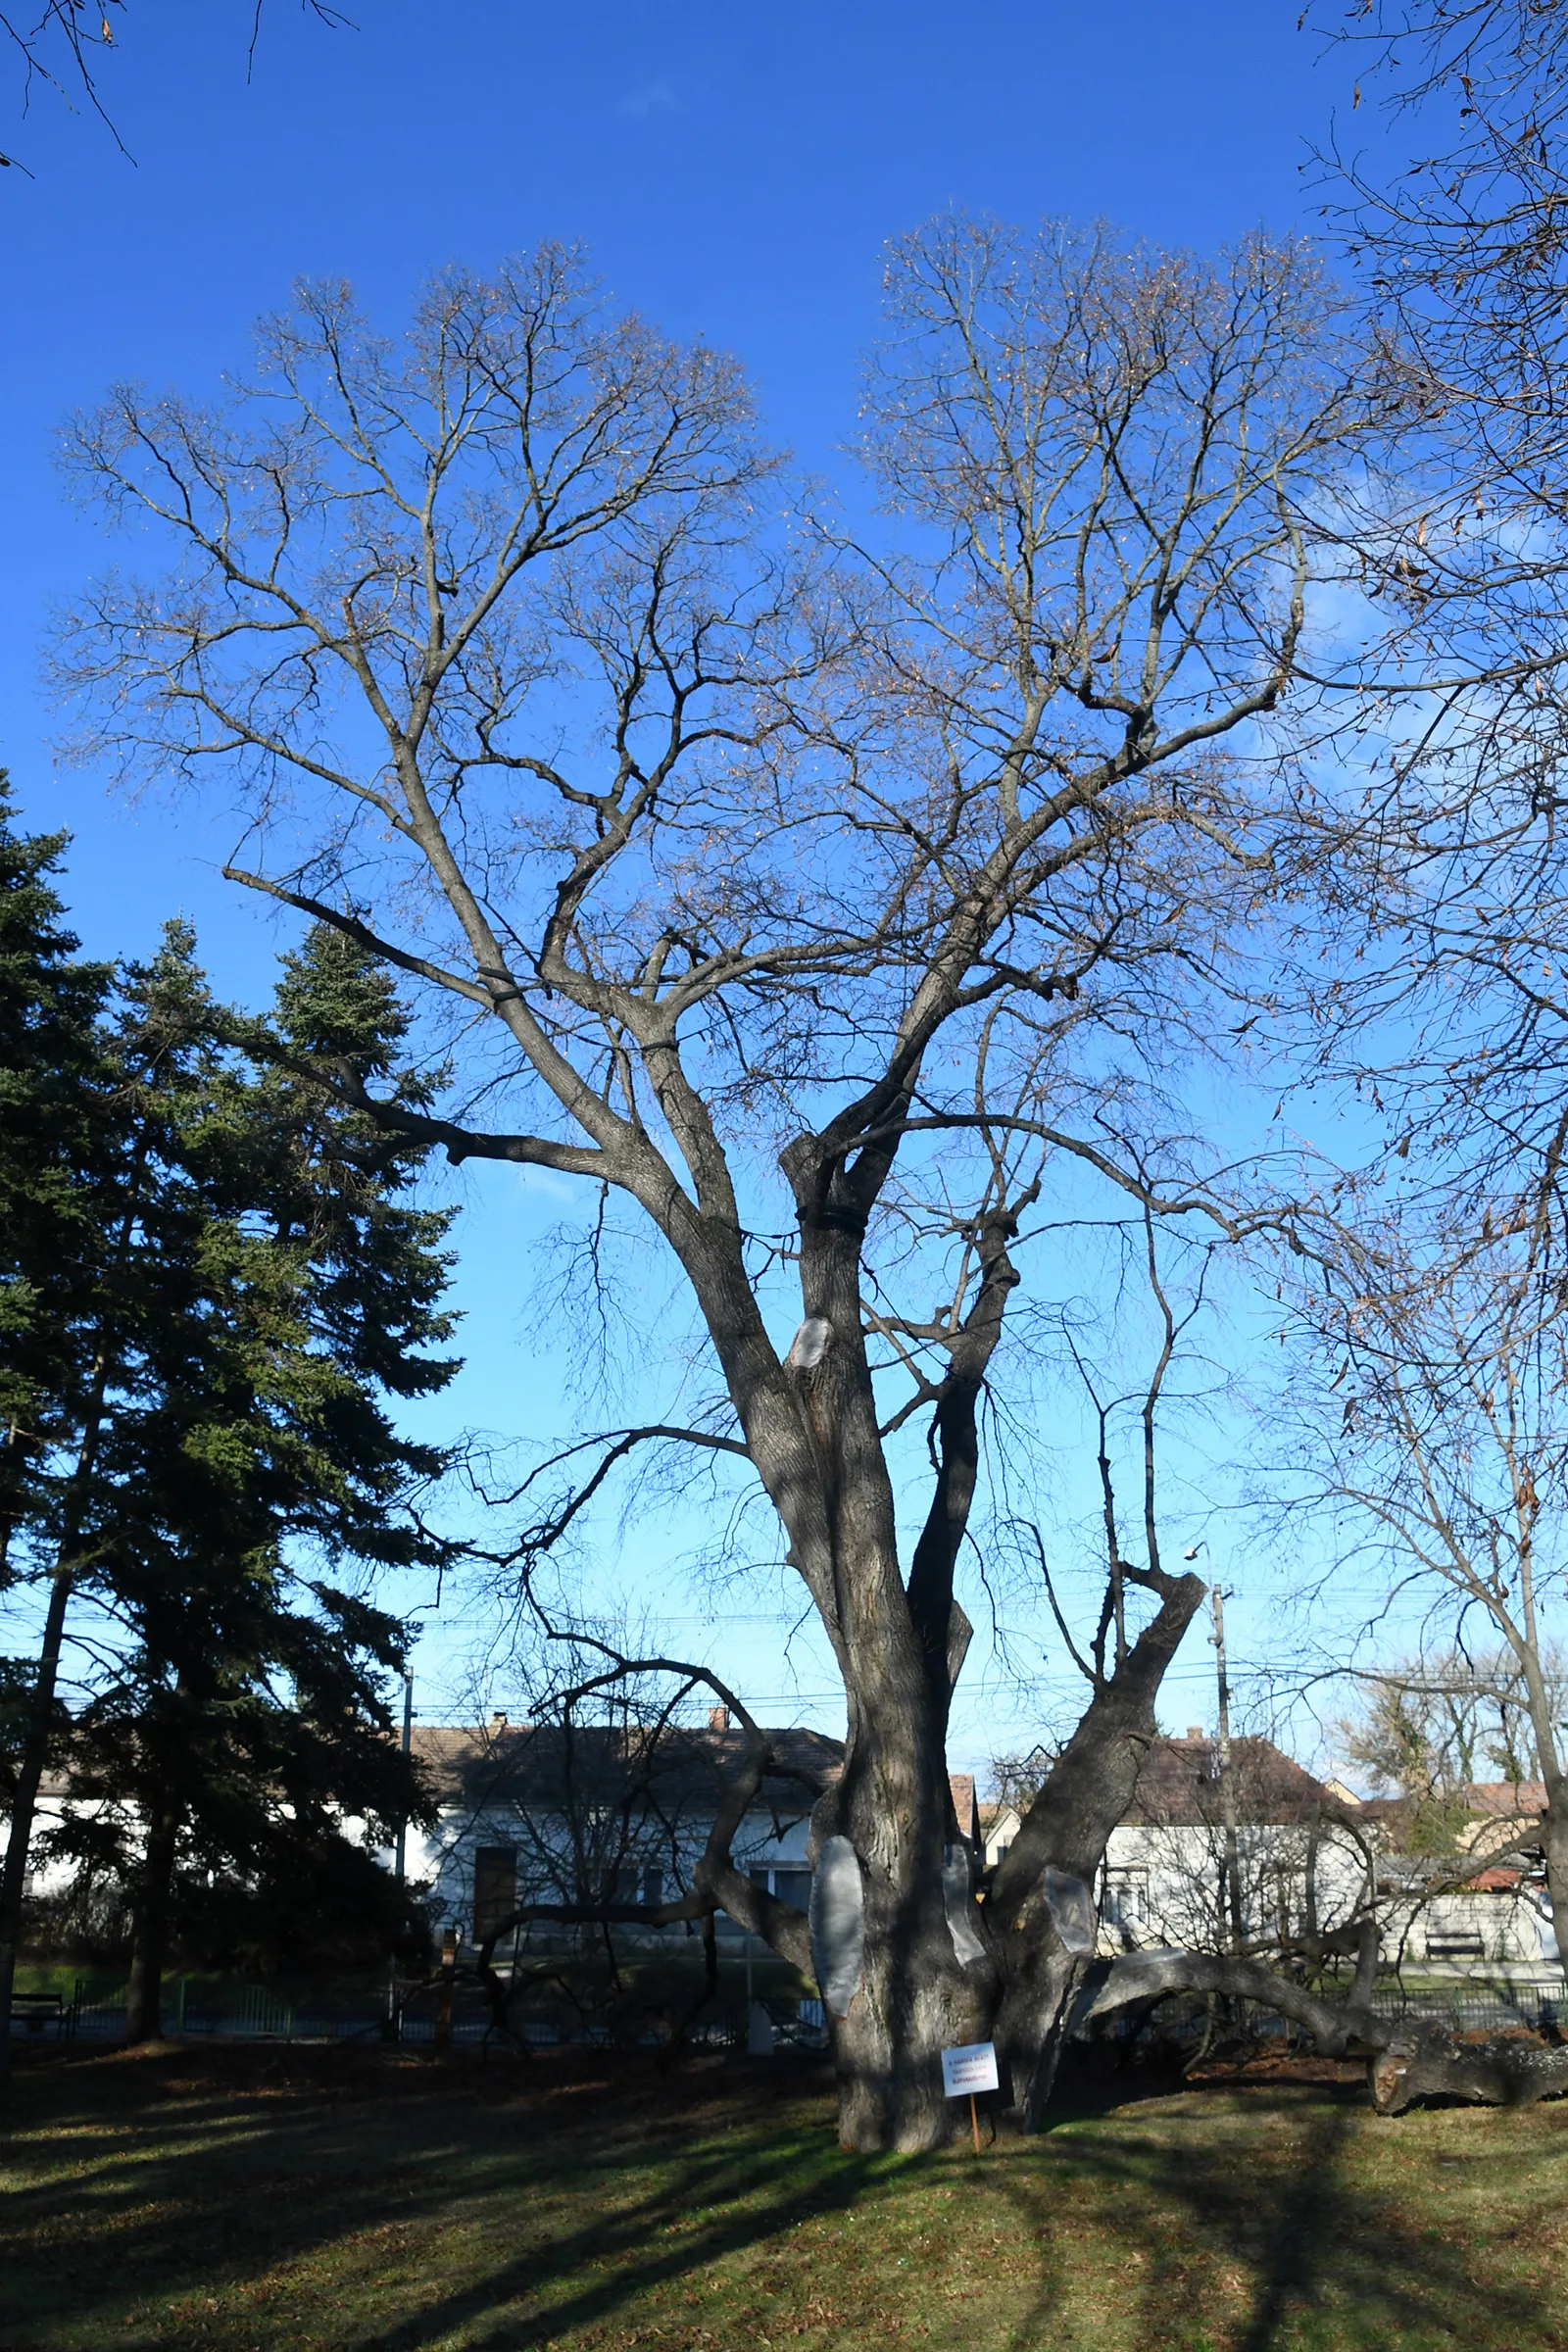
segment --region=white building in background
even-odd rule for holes
[[[1225,1793],[1218,1744],[1193,1726],[1185,1738],[1156,1738],[1147,1751],[1128,1812],[1108,1840],[1102,1883],[1102,1922],[1120,1943],[1223,1948],[1233,1929]],[[1367,1891],[1368,1859],[1351,1820],[1354,1809],[1264,1738],[1239,1737],[1230,1741],[1231,1801],[1234,1809],[1242,1928],[1248,1939],[1290,1938],[1305,1924],[1308,1868],[1314,1873],[1319,1930],[1330,1930],[1351,1915]]]
[[[1266,1740],[1243,1737],[1230,1741],[1243,1931],[1260,1941],[1298,1936],[1305,1922],[1307,1863],[1314,1865],[1319,1932],[1333,1932],[1363,1903],[1370,1878],[1378,1891],[1381,1962],[1444,1976],[1495,1973],[1556,1981],[1562,1972],[1531,1837],[1544,1799],[1539,1785],[1480,1784],[1465,1791],[1469,1815],[1451,1856],[1411,1854],[1413,1807],[1404,1799],[1362,1799],[1338,1781],[1318,1781]],[[1182,1738],[1157,1737],[1149,1747],[1128,1813],[1110,1835],[1098,1892],[1102,1951],[1169,1946],[1223,1949],[1231,1936],[1224,1788],[1217,1742],[1195,1726]],[[999,1861],[1018,1832],[1019,1814],[1010,1804],[980,1808],[987,1863]]]
[[[438,1931],[455,1926],[472,1942],[524,1903],[668,1902],[688,1885],[721,1800],[743,1767],[747,1738],[716,1708],[706,1726],[514,1726],[499,1714],[481,1728],[416,1726],[412,1740],[439,1810],[434,1830],[410,1832],[406,1869]],[[1555,1985],[1563,1978],[1534,1833],[1545,1800],[1541,1784],[1476,1784],[1463,1792],[1467,1815],[1452,1855],[1414,1854],[1414,1809],[1407,1799],[1361,1799],[1338,1781],[1318,1781],[1266,1740],[1244,1737],[1230,1742],[1244,1929],[1262,1941],[1301,1931],[1308,1858],[1315,1859],[1319,1931],[1333,1931],[1363,1901],[1369,1873],[1377,1885],[1382,1963],[1441,1976],[1504,1975]],[[1224,1793],[1216,1742],[1196,1726],[1184,1737],[1152,1740],[1127,1813],[1111,1834],[1097,1893],[1102,1952],[1178,1945],[1222,1949],[1230,1936]],[[772,1762],[731,1843],[734,1862],[780,1897],[806,1909],[812,1882],[807,1843],[812,1807],[842,1769],[842,1743],[809,1730],[768,1730]],[[74,1800],[57,1771],[43,1785],[28,1886],[34,1898],[65,1893],[74,1866],[50,1850],[49,1833],[78,1811],[99,1812],[110,1799]],[[973,1776],[950,1776],[956,1823],[994,1866],[1018,1833],[1019,1815],[1011,1805],[976,1805]],[[539,1924],[526,1932],[533,1949],[575,1944],[579,1929]],[[664,1945],[692,1932],[684,1925],[634,1932]],[[734,1940],[743,1931],[721,1914],[716,1933]]]
[[[1360,1810],[1384,1823],[1379,1885],[1387,1902],[1384,1954],[1444,1972],[1486,1974],[1500,1971],[1548,1983],[1561,1983],[1562,1970],[1541,1858],[1537,1826],[1546,1800],[1542,1783],[1472,1783],[1461,1792],[1466,1817],[1456,1836],[1457,1854],[1450,1857],[1407,1854],[1415,1809],[1408,1799],[1369,1800]],[[1428,1892],[1434,1873],[1444,1882],[1440,1892]]]
[[[71,1796],[67,1776],[57,1768],[47,1768],[40,1783],[28,1849],[25,1893],[33,1901],[66,1894],[77,1873],[74,1862],[54,1850],[55,1836],[71,1821],[96,1818],[112,1811],[110,1799],[81,1799]],[[8,1850],[11,1826],[4,1810],[0,1808],[0,1861]]]
[[[724,1792],[739,1778],[747,1756],[747,1736],[715,1708],[706,1728],[629,1723],[574,1727],[512,1723],[499,1714],[482,1727],[416,1726],[412,1743],[439,1810],[434,1830],[410,1836],[407,1862],[410,1883],[427,1887],[426,1905],[437,1931],[456,1927],[466,1941],[478,1942],[519,1906],[668,1902],[687,1886]],[[840,1764],[839,1743],[807,1730],[768,1731],[773,1761],[732,1842],[733,1860],[783,1898],[805,1904],[810,1889],[806,1848],[810,1810]],[[525,1932],[532,1947],[577,1941],[578,1930],[540,1922]],[[678,1925],[649,1934],[676,1938],[687,1931]]]
[[[564,1731],[558,1725],[513,1724],[499,1714],[481,1728],[416,1726],[412,1742],[440,1809],[435,1830],[409,1838],[406,1864],[411,1885],[425,1885],[432,1923],[476,1943],[520,1906],[668,1902],[687,1887],[725,1793],[741,1776],[748,1738],[716,1707],[706,1726],[616,1724]],[[812,1882],[807,1849],[811,1809],[842,1768],[842,1743],[810,1730],[766,1730],[772,1761],[731,1842],[733,1863],[778,1896],[806,1909]],[[965,1836],[975,1836],[974,1779],[953,1776],[954,1800]],[[532,1949],[578,1940],[580,1929],[539,1922],[524,1931]],[[660,1942],[688,1934],[685,1922],[661,1930],[616,1929],[617,1937],[644,1933]],[[716,1933],[734,1938],[743,1931],[721,1914]]]

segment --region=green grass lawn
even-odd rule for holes
[[[662,2079],[644,2062],[577,2053],[521,2064],[252,2049],[76,2058],[28,2055],[0,2146],[0,2350],[160,2346],[415,2352],[429,2347],[660,2347],[678,2352],[918,2344],[979,2352],[1221,2352],[1568,2348],[1568,2103],[1518,2113],[1454,2108],[1379,2122],[1351,2081],[1215,2085],[1142,2096],[1136,2075],[1070,2096],[1049,2134],[917,2159],[847,2157],[838,2147],[830,2096],[812,2080],[706,2062]]]

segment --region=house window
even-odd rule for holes
[[[647,1906],[656,1906],[663,1902],[663,1872],[659,1865],[648,1865],[643,1868],[641,1876],[641,1901]]]
[[[1103,1911],[1108,1925],[1129,1933],[1145,1924],[1149,1915],[1148,1873],[1141,1870],[1121,1869],[1107,1872],[1104,1881]]]
[[[516,1909],[516,1848],[512,1845],[489,1845],[476,1848],[474,1873],[473,1940],[481,1944]]]
[[[779,1866],[756,1865],[749,1869],[748,1876],[755,1886],[803,1910],[808,1909],[812,1877],[811,1870],[802,1866]]]

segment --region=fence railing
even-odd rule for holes
[[[475,2045],[494,2033],[489,2009],[470,1983],[455,1985],[449,2021],[442,2020],[436,1989],[427,1981],[357,2001],[322,2002],[255,1984],[210,1987],[174,1982],[164,2004],[165,2033],[173,2038],[233,2042],[393,2042],[428,2048],[446,2036],[455,2045]],[[125,2031],[125,1993],[95,1994],[85,1980],[77,1980],[71,1999],[58,1994],[20,1996],[13,2036],[67,2041],[121,2040]],[[651,2013],[615,2019],[585,2014],[522,2015],[514,2019],[513,2032],[531,2046],[656,2046],[667,2035],[668,2024]],[[729,2005],[693,2022],[682,2038],[700,2046],[729,2047],[745,2041],[746,2020]],[[799,2032],[782,2037],[809,2045],[826,2034],[821,2002],[807,1997],[791,2005]]]
[[[405,1988],[389,2007],[385,1996],[360,2005],[323,2005],[252,1984],[206,1991],[179,1983],[172,1989],[165,2029],[175,2037],[228,2041],[337,2042],[392,2040],[416,2047],[435,2045],[442,2031],[429,1987]],[[1456,2032],[1548,2031],[1568,2029],[1568,1994],[1524,1985],[1507,1991],[1383,1990],[1370,2003],[1379,2017],[1441,2024]],[[94,1998],[80,1979],[72,1995],[21,1995],[13,2022],[13,2036],[50,2040],[119,2040],[125,2031],[124,1994]],[[662,2031],[654,2021],[617,2023],[587,2015],[580,2018],[520,2017],[513,2030],[532,2047],[657,2044]],[[1109,2036],[1124,2040],[1144,2033],[1181,2041],[1200,2035],[1209,2020],[1204,1998],[1189,1994],[1170,1997],[1147,2022],[1135,2013],[1108,2022]],[[488,2011],[463,1986],[453,2003],[449,2037],[456,2046],[479,2044],[493,2031]],[[727,2046],[744,2039],[744,2022],[723,2011],[694,2022],[684,2038],[699,2045]],[[782,2042],[812,2046],[826,2034],[821,2001],[807,1997],[794,2004],[800,2033],[781,2035]],[[1250,2031],[1265,2039],[1295,2032],[1279,2014],[1253,2009],[1247,2014]],[[1081,2029],[1082,2038],[1106,2031]]]

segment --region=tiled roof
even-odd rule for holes
[[[477,1811],[494,1804],[555,1812],[577,1804],[619,1803],[632,1791],[661,1806],[703,1810],[737,1777],[748,1751],[743,1731],[668,1727],[656,1736],[607,1725],[577,1728],[568,1739],[558,1726],[511,1725],[499,1720],[481,1728],[416,1726],[412,1746],[440,1804]],[[795,1812],[809,1809],[841,1766],[841,1743],[811,1731],[791,1728],[766,1731],[773,1758],[757,1800],[760,1806]]]
[[[746,1736],[739,1729],[669,1727],[645,1745],[637,1732],[614,1727],[583,1727],[567,1742],[559,1726],[512,1725],[498,1719],[483,1727],[416,1726],[411,1744],[442,1805],[478,1811],[491,1804],[559,1811],[574,1803],[617,1802],[633,1791],[660,1805],[701,1811],[738,1775],[747,1754]],[[797,1813],[809,1808],[842,1770],[842,1742],[812,1731],[792,1727],[764,1731],[773,1756],[758,1800],[759,1807]],[[976,1822],[975,1780],[971,1772],[949,1774],[953,1802],[962,1834],[973,1836]]]
[[[1158,1737],[1150,1742],[1124,1822],[1144,1826],[1210,1826],[1224,1818],[1217,1740],[1202,1736],[1184,1738]],[[1299,1822],[1318,1812],[1333,1817],[1361,1810],[1344,1805],[1317,1780],[1266,1740],[1248,1736],[1230,1741],[1232,1779],[1238,1819],[1245,1824]]]
[[[1471,1832],[1460,1832],[1461,1841],[1483,1842],[1491,1831],[1478,1825],[1505,1825],[1516,1820],[1524,1827],[1533,1826],[1544,1808],[1545,1796],[1543,1783],[1472,1783],[1458,1792],[1457,1802],[1477,1827]],[[1368,1827],[1381,1829],[1397,1845],[1412,1836],[1421,1806],[1412,1794],[1400,1794],[1363,1799],[1352,1816]]]
[[[1414,1808],[1415,1800],[1405,1795],[1361,1798],[1354,1807],[1355,1817],[1366,1822],[1390,1824],[1396,1828],[1407,1827]]]
[[[1545,1810],[1546,1798],[1544,1782],[1521,1782],[1471,1783],[1463,1791],[1465,1800],[1474,1813],[1491,1818],[1537,1818]]]

